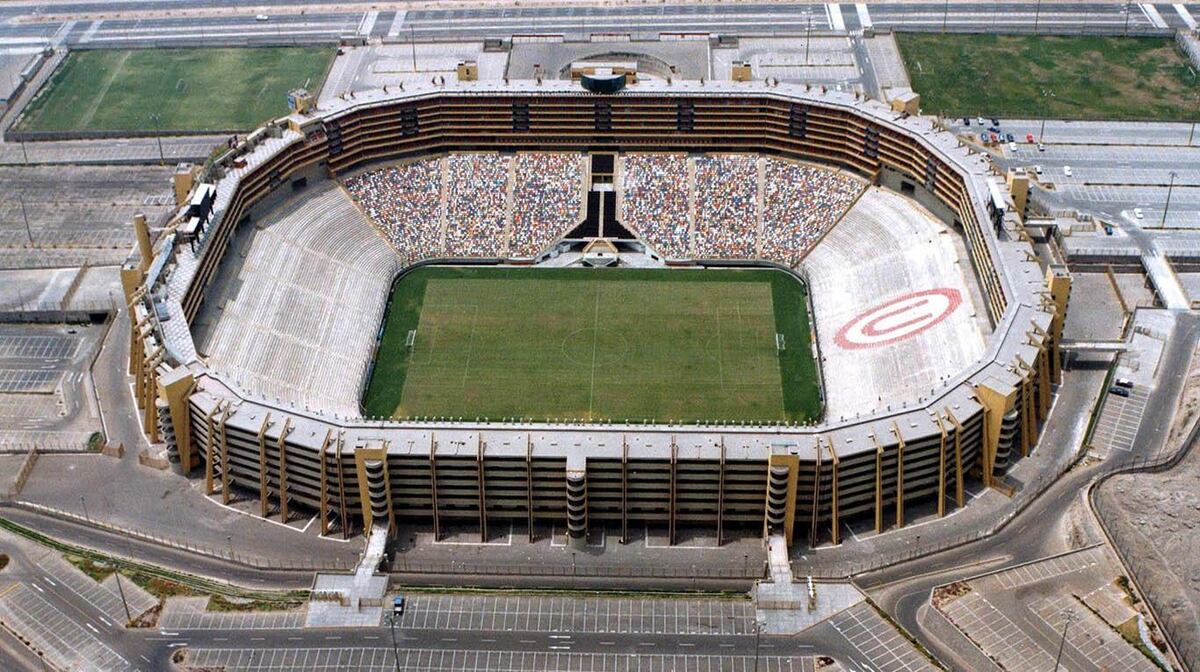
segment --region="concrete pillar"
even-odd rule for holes
[[[566,488],[567,528],[568,542],[572,547],[581,549],[586,547],[588,530],[586,474],[583,470],[568,471],[566,478]]]
[[[154,255],[152,247],[148,223],[144,214],[139,213],[134,215],[133,222],[140,259],[140,269],[143,274],[148,270],[153,260]]]

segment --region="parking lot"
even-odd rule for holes
[[[1129,397],[1124,397],[1104,391],[1105,398],[1092,437],[1092,446],[1101,456],[1107,456],[1113,451],[1130,451],[1139,428],[1151,388],[1142,385],[1129,390]]]
[[[870,668],[882,672],[911,672],[936,669],[922,653],[893,626],[886,621],[868,603],[861,603],[840,613],[831,620],[832,626],[856,648],[869,662]]]
[[[738,655],[698,655],[618,654],[418,649],[400,649],[398,667],[406,672],[514,672],[524,670],[543,672],[753,672],[814,672],[816,661],[809,657],[752,656]],[[192,669],[221,669],[227,672],[265,672],[303,670],[315,672],[390,672],[398,664],[390,648],[308,648],[304,649],[198,649],[189,651],[187,664]]]
[[[107,646],[96,636],[98,632],[88,623],[89,629],[71,619],[41,596],[38,589],[19,584],[7,593],[0,601],[0,620],[30,640],[36,648],[44,652],[51,663],[62,669],[123,672],[130,669],[128,661]]]
[[[414,594],[408,597],[408,606],[401,622],[403,628],[418,629],[654,634],[706,634],[739,635],[754,632],[754,605],[746,600],[625,599],[601,598],[478,596]]]
[[[206,610],[207,597],[201,598],[175,598],[167,601],[158,622],[159,627],[171,630],[240,630],[263,629],[294,629],[304,627],[306,613],[302,610],[275,612],[260,611],[238,612],[214,612]]]
[[[1105,566],[1108,561],[1103,547],[1096,547],[1079,552],[1063,555],[1044,561],[1024,565],[991,575],[1004,589],[1012,589],[1040,581],[1090,569]]]
[[[1033,672],[1050,672],[1054,667],[1054,659],[1014,622],[979,592],[975,591],[962,596],[943,607],[943,611],[957,627],[983,651],[1006,669]]]
[[[109,618],[111,623],[122,624],[127,620],[124,604],[128,604],[130,617],[135,619],[144,612],[158,604],[157,600],[126,579],[122,587],[124,591],[124,602],[115,587],[110,588],[97,582],[66,561],[55,555],[49,555],[41,560],[40,567],[47,575],[42,580],[54,581],[78,595],[85,601]]]
[[[1145,656],[1131,646],[1103,621],[1081,604],[1072,596],[1057,596],[1036,600],[1029,605],[1047,627],[1055,632],[1062,632],[1066,628],[1065,646],[1068,652],[1084,658],[1101,670],[1120,670],[1128,672],[1153,672],[1160,669]],[[1071,625],[1066,625],[1069,617]]]

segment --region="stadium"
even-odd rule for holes
[[[776,83],[643,80],[620,91],[593,94],[572,81],[438,82],[362,93],[279,119],[247,135],[200,173],[181,171],[175,187],[188,201],[155,246],[138,223],[140,258],[121,275],[134,316],[130,363],[146,431],[215,497],[256,496],[260,514],[287,521],[300,510],[316,512],[322,534],[350,535],[399,525],[476,526],[556,524],[577,541],[605,526],[627,538],[631,524],[664,526],[673,544],[680,527],[712,528],[719,543],[736,527],[781,534],[811,546],[839,542],[845,520],[873,520],[876,531],[906,525],[906,507],[933,506],[938,516],[965,505],[967,479],[1006,491],[1008,466],[1034,449],[1061,374],[1058,347],[1070,284],[1064,270],[1042,272],[1029,242],[1018,235],[1008,189],[986,160],[925,120],[843,92]]]

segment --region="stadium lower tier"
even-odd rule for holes
[[[476,430],[435,430],[388,427],[346,427],[282,413],[256,404],[199,392],[190,397],[192,442],[201,459],[207,493],[229,500],[236,490],[257,494],[262,515],[290,519],[299,509],[317,513],[322,533],[352,535],[374,523],[432,525],[435,533],[447,524],[477,523],[482,531],[495,522],[555,523],[582,537],[590,527],[649,523],[675,530],[677,526],[708,527],[718,531],[736,526],[782,532],[812,545],[837,540],[844,522],[873,517],[878,530],[905,525],[905,507],[934,501],[941,515],[964,503],[965,479],[980,477],[985,411],[975,406],[960,420],[949,411],[911,432],[883,431],[862,437],[873,449],[838,455],[832,440],[822,436],[790,437],[766,433],[679,428],[679,432],[631,428],[525,430],[501,426]],[[1005,467],[1020,438],[1014,426],[1003,433],[997,468]]]

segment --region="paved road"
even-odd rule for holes
[[[180,16],[179,5],[168,0],[146,0],[126,3],[72,2],[50,4],[14,3],[0,8],[0,44],[19,46],[47,44],[94,45],[197,43],[255,44],[327,41],[346,35],[396,36],[409,31],[421,38],[503,37],[515,34],[544,33],[578,36],[596,32],[629,32],[652,38],[663,32],[749,32],[775,34],[808,28],[854,32],[870,27],[928,31],[1080,31],[1116,34],[1186,29],[1200,17],[1200,4],[1148,3],[1091,3],[1016,2],[892,3],[877,6],[864,3],[830,3],[824,4],[762,3],[588,6],[576,3],[558,7],[505,7],[378,11],[363,3],[326,4],[319,1],[263,0],[235,15],[228,14],[235,0],[202,0],[188,5],[190,16]],[[254,20],[262,8],[278,8],[268,21]],[[348,11],[357,4],[363,11]]]
[[[970,652],[967,640],[938,632],[928,620],[928,600],[933,587],[986,571],[1031,561],[1062,551],[1061,528],[1055,523],[1088,486],[1096,474],[1096,468],[1078,468],[1069,472],[999,533],[979,542],[883,570],[864,577],[860,581],[883,608],[942,661],[968,666]],[[1138,456],[1151,456],[1162,448],[1187,369],[1200,334],[1200,318],[1190,314],[1181,314],[1160,362],[1161,376],[1148,404],[1131,453]]]

